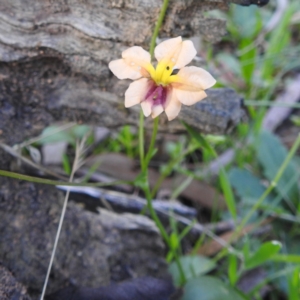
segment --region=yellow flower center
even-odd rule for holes
[[[177,77],[176,75],[171,75],[173,71],[174,66],[174,62],[167,60],[163,60],[157,64],[156,69],[150,64],[149,65],[147,69],[147,70],[150,74],[151,78],[155,81],[157,85],[161,85],[166,86],[171,83],[176,81]]]

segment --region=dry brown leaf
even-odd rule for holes
[[[273,219],[274,218],[269,218],[258,224],[250,224],[244,227],[242,231],[237,236],[235,231],[234,230],[221,235],[219,237],[227,243],[231,243],[235,242],[242,237],[256,229],[259,225],[260,226],[270,223]],[[201,247],[199,249],[197,253],[201,255],[208,256],[212,256],[219,252],[224,247],[218,241],[214,240],[210,240],[210,241],[206,243]]]

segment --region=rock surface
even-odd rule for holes
[[[109,61],[118,58],[123,50],[132,45],[140,45],[147,49],[161,5],[161,0],[124,0],[83,2],[78,0],[49,2],[48,0],[34,1],[13,0],[0,2],[0,140],[11,145],[38,134],[42,129],[55,121],[72,121],[109,127],[116,127],[126,124],[137,124],[139,108],[125,109],[123,103],[125,90],[128,86],[128,82],[121,82],[112,76],[108,68]],[[227,0],[193,1],[170,1],[165,21],[160,33],[161,38],[180,35],[187,37],[199,34],[211,41],[217,41],[225,32],[225,21],[203,16],[203,13],[211,9],[226,9],[229,5]],[[241,100],[233,91],[228,96],[228,90],[212,90],[213,96],[196,106],[186,108],[178,117],[204,132],[215,133],[226,133],[241,120],[243,113],[241,107]],[[161,130],[179,131],[183,128],[179,121],[166,122],[166,118],[161,118]],[[231,103],[231,114],[228,118],[227,103]]]
[[[0,262],[0,299],[3,300],[13,300],[11,299],[20,300],[31,300],[30,296],[27,293],[26,289],[22,284],[17,281],[10,271],[8,271]]]
[[[68,206],[56,255],[47,291],[50,293],[67,286],[74,286],[97,287],[133,277],[147,276],[160,277],[166,275],[166,265],[164,261],[165,248],[157,229],[153,222],[146,217],[127,214],[117,214],[103,210],[98,214],[89,212],[71,202]],[[49,262],[63,202],[63,193],[50,186],[39,185],[4,178],[0,178],[0,260],[6,268],[13,272],[17,280],[29,288],[33,296],[37,296],[41,291]]]

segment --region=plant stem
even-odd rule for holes
[[[163,3],[158,19],[151,39],[149,53],[150,51],[151,57],[152,58],[153,58],[154,50],[156,43],[156,39],[158,35],[160,29],[164,19],[166,11],[168,6],[169,0],[164,0]]]
[[[170,240],[168,234],[165,229],[154,209],[152,203],[152,197],[153,193],[151,193],[149,186],[148,170],[149,164],[154,152],[154,147],[156,139],[158,128],[159,121],[158,117],[154,118],[152,135],[148,151],[145,157],[144,148],[144,117],[142,109],[140,114],[139,133],[139,143],[140,157],[140,161],[142,172],[144,176],[144,181],[142,185],[142,188],[145,194],[147,200],[147,204],[150,214],[152,218],[156,224],[164,240],[170,248]],[[151,40],[149,51],[152,59],[154,55],[154,49],[156,44],[156,40],[161,26],[165,16],[166,11],[168,6],[169,0],[164,0]],[[173,254],[180,273],[181,284],[184,284],[186,280],[178,255],[175,250]]]
[[[128,181],[116,181],[104,183],[87,183],[77,182],[79,183],[60,181],[54,180],[37,177],[25,175],[8,171],[4,170],[0,170],[0,176],[3,176],[13,178],[30,182],[60,186],[70,186],[91,187],[96,187],[111,186],[123,184],[128,184],[132,185],[133,183],[134,182]]]
[[[139,127],[139,149],[140,161],[142,172],[145,172],[146,167],[145,169],[144,154],[144,115],[142,110],[142,108],[140,112]]]
[[[153,154],[154,147],[156,139],[158,129],[159,119],[157,116],[154,120],[153,125],[153,130],[151,139],[149,147],[145,160],[145,164],[148,166]]]

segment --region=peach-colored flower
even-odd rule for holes
[[[207,96],[204,90],[213,86],[217,81],[204,69],[192,66],[185,67],[196,56],[196,50],[192,42],[188,40],[182,41],[182,37],[177,37],[161,42],[155,49],[154,53],[158,63],[155,69],[152,65],[150,54],[142,48],[138,46],[132,47],[122,52],[122,59],[115,60],[110,62],[109,67],[113,74],[120,79],[131,79],[135,81],[130,84],[125,94],[125,107],[130,107],[140,103],[146,117],[151,114],[152,118],[158,117],[164,110],[169,120],[173,119],[179,114],[182,104],[187,105],[192,105],[203,99]]]

